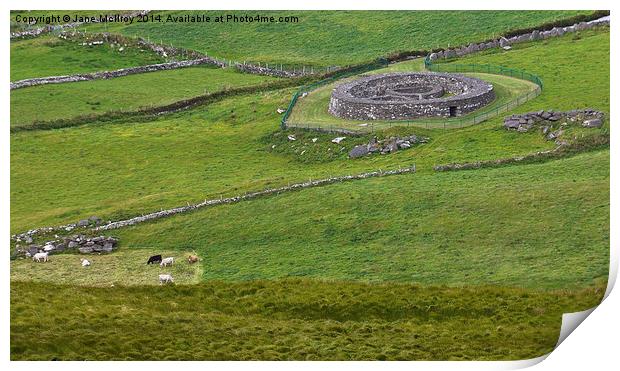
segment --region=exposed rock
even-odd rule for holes
[[[526,132],[533,127],[540,127],[543,134],[549,140],[556,140],[562,134],[561,130],[553,131],[553,126],[558,127],[558,121],[564,120],[559,127],[565,127],[571,124],[579,123],[584,127],[594,128],[602,126],[603,113],[590,109],[583,110],[573,110],[565,112],[544,111],[532,112],[516,115],[509,116],[504,119],[504,127],[508,130],[516,130],[519,132]]]
[[[349,158],[356,158],[364,156],[368,154],[369,150],[367,145],[356,145],[349,153]]]
[[[592,128],[598,128],[602,126],[602,120],[598,118],[594,119],[592,119],[584,121],[582,125],[583,127]]]
[[[500,37],[499,42],[500,47],[504,48],[505,47],[510,45],[510,41],[504,37]]]

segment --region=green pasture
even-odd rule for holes
[[[159,274],[172,274],[175,285],[195,284],[201,281],[202,269],[200,264],[188,264],[187,257],[195,252],[190,250],[180,249],[143,248],[121,249],[109,254],[94,255],[88,255],[69,253],[50,255],[47,263],[36,263],[29,259],[18,259],[11,262],[11,282],[35,282],[94,287],[107,287],[119,285],[129,286],[134,285],[159,285]],[[162,267],[157,264],[146,265],[148,258],[159,253],[164,257],[173,257],[175,261],[172,266]],[[80,258],[87,258],[92,265],[86,267],[82,267]]]
[[[232,69],[223,69],[210,66],[200,66],[180,69],[137,74],[106,80],[98,80],[59,84],[44,85],[12,90],[11,95],[11,126],[16,127],[37,122],[100,114],[111,111],[122,111],[164,105],[203,94],[232,88],[253,85],[276,80],[272,77],[240,73]]]
[[[151,51],[127,46],[122,52],[108,44],[84,46],[78,43],[62,39],[53,35],[46,35],[35,38],[11,41],[10,48],[10,81],[41,77],[76,74],[124,68],[165,62],[163,58]]]
[[[163,11],[151,13],[166,19],[169,15],[174,17],[204,14],[213,18],[223,15],[256,15],[273,16],[277,22],[268,23],[203,22],[199,23],[159,22],[135,23],[131,25],[116,24],[107,26],[107,30],[130,36],[148,37],[152,40],[200,51],[224,59],[255,61],[274,63],[322,66],[336,65],[343,66],[366,61],[400,50],[417,50],[458,45],[476,42],[498,36],[506,31],[528,27],[577,15],[590,14],[590,11],[470,11],[464,12],[442,11],[239,11]],[[279,17],[296,16],[300,20],[295,23],[278,22]],[[104,25],[88,25],[83,29],[91,31],[104,31]]]

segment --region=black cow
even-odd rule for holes
[[[149,264],[160,263],[162,260],[162,255],[154,255],[149,258],[147,262],[147,266]]]

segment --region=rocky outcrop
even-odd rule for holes
[[[560,135],[563,127],[571,125],[578,125],[589,128],[597,128],[602,126],[604,115],[603,113],[592,109],[586,109],[582,110],[574,110],[562,112],[547,110],[517,114],[509,116],[504,119],[504,127],[508,130],[515,130],[519,132],[527,132],[533,129],[540,129],[548,140],[556,140]]]
[[[102,253],[111,253],[117,248],[118,242],[118,238],[106,236],[90,237],[81,234],[48,241],[41,245],[28,244],[23,246],[19,242],[15,246],[14,257],[30,257],[39,252],[47,252],[53,254],[68,251],[78,252],[83,254]]]
[[[371,139],[367,144],[359,145],[355,146],[349,153],[349,158],[357,158],[373,154],[386,154],[408,149],[417,144],[428,142],[429,138],[413,135],[409,136],[401,137],[392,137],[382,140],[378,140],[376,136]]]

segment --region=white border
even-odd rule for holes
[[[532,0],[493,2],[478,0],[461,1],[455,0],[433,1],[406,1],[382,0],[370,4],[352,1],[317,0],[307,3],[278,0],[263,0],[259,2],[243,0],[231,0],[219,2],[199,3],[186,0],[164,1],[160,0],[144,1],[111,0],[97,4],[90,2],[77,3],[65,0],[51,2],[39,1],[6,1],[1,4],[6,18],[10,9],[233,9],[407,9],[431,10],[520,9],[611,9],[614,15],[618,2],[593,0],[589,1],[566,0],[559,2]],[[365,370],[370,369],[414,369],[435,370],[440,369],[489,370],[522,368],[541,362],[546,356],[531,360],[508,362],[213,362],[208,364],[200,362],[67,362],[60,363],[46,362],[9,362],[9,268],[8,249],[4,248],[4,264],[0,267],[4,278],[0,287],[4,310],[2,325],[0,351],[6,365],[16,370],[44,367],[51,370],[60,369],[88,369],[103,370],[128,367],[152,370],[167,370],[172,367],[182,367],[189,370],[211,368],[226,370],[251,369],[339,369]],[[575,331],[575,335],[569,337],[549,356],[548,360],[537,365],[536,369],[553,370],[582,370],[586,368],[597,370],[617,369],[618,357],[620,298],[617,292],[609,295],[617,275],[618,263],[618,235],[614,232],[618,226],[617,209],[612,206],[618,205],[618,195],[611,191],[611,247],[610,284],[606,293],[609,297]],[[2,213],[1,236],[2,241],[9,241],[10,205],[9,181],[10,175],[9,163],[10,158],[8,124],[10,119],[9,100],[9,74],[5,72],[2,76],[2,83],[6,88],[2,90],[5,135],[0,136],[0,149],[3,155],[1,165]],[[6,52],[2,61],[2,71],[9,71],[9,22],[3,22],[3,47]],[[611,102],[616,99],[617,76],[614,72],[617,49],[611,43]],[[614,143],[612,149],[611,189],[618,185],[614,164],[619,154]],[[613,104],[610,122],[618,122]],[[617,142],[617,130],[611,130],[612,143]],[[612,40],[615,40],[615,34],[612,23]],[[577,318],[569,315],[565,318]],[[32,346],[36,346],[35,338]]]

